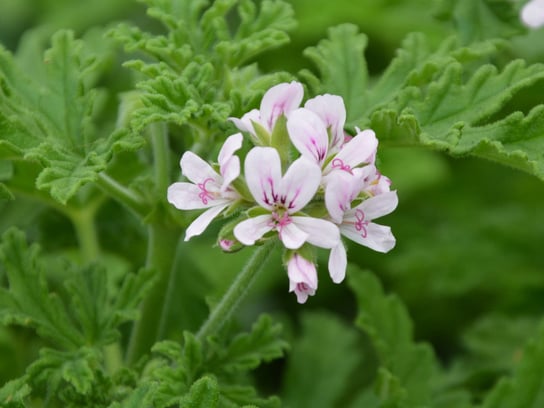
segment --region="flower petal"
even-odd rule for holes
[[[238,241],[245,245],[252,245],[266,233],[274,228],[271,215],[261,215],[259,216],[253,217],[243,221],[236,225],[233,231],[234,235]]]
[[[532,0],[525,4],[521,11],[520,15],[522,23],[528,27],[536,29],[544,25],[544,2],[541,0]]]
[[[188,241],[191,237],[199,235],[206,229],[213,219],[219,215],[229,204],[228,201],[227,203],[210,208],[203,213],[194,220],[189,226],[186,230],[185,239],[183,240]]]
[[[334,224],[332,222],[316,218],[304,216],[295,216],[290,218],[297,227],[308,235],[307,242],[318,247],[330,249],[338,245],[340,241],[340,233],[338,227]]]
[[[289,214],[295,213],[303,208],[314,196],[319,186],[321,179],[321,170],[315,163],[303,157],[300,157],[292,163],[281,181],[278,200],[281,204],[285,206]]]
[[[328,136],[325,124],[317,114],[305,108],[299,108],[291,113],[287,122],[287,127],[290,138],[293,144],[302,155],[312,160],[321,166],[324,160],[327,156],[328,146],[329,145]]]
[[[344,280],[346,273],[347,261],[347,257],[346,250],[343,243],[340,240],[340,244],[332,248],[330,252],[328,264],[329,273],[333,282],[336,283],[340,283]]]
[[[373,197],[369,198],[350,211],[353,215],[358,208],[364,212],[364,219],[367,221],[373,220],[391,213],[398,205],[398,199],[396,191],[389,191]]]
[[[228,137],[225,141],[219,153],[218,158],[218,162],[221,168],[234,154],[234,153],[242,147],[243,137],[241,133],[237,133]]]
[[[324,95],[320,95],[307,101],[304,106],[306,108],[317,114],[323,121],[326,127],[331,129],[331,139],[329,143],[329,154],[340,149],[344,142],[344,127],[346,119],[346,110],[342,97],[335,95],[326,94]]]
[[[267,209],[272,210],[274,204],[278,198],[281,185],[281,161],[278,153],[276,149],[269,147],[255,147],[248,152],[245,161],[245,175],[248,188],[258,204]]]
[[[360,230],[358,232],[353,224],[342,224],[340,227],[341,233],[348,238],[360,244],[376,251],[384,253],[390,251],[395,245],[396,241],[391,231],[390,227],[372,223],[365,226],[365,232],[363,235]]]
[[[261,119],[260,118],[260,113],[258,109],[254,109],[243,115],[240,119],[232,117],[229,118],[239,130],[247,132],[255,136],[256,134],[254,127],[252,122],[260,123]]]
[[[304,91],[301,83],[294,81],[290,83],[283,83],[270,88],[263,97],[260,107],[260,115],[263,125],[271,132],[273,129],[278,117],[283,114],[288,116],[290,112],[299,107],[302,100]]]
[[[223,198],[217,198],[213,195],[203,195],[203,190],[194,184],[185,182],[176,182],[169,186],[167,192],[167,201],[180,210],[189,210],[213,207],[219,205],[230,202],[230,201]]]
[[[183,154],[183,155],[180,161],[180,165],[182,172],[182,174],[195,184],[203,183],[207,180],[212,179],[217,188],[218,189],[222,182],[220,177],[207,162],[192,152],[188,151]]]
[[[335,158],[345,165],[353,168],[363,163],[370,163],[375,155],[378,144],[378,141],[373,130],[368,129],[359,133],[343,146],[336,156]],[[327,169],[332,168],[332,162],[327,167]]]
[[[289,249],[297,249],[301,247],[309,238],[308,234],[301,229],[293,223],[289,223],[281,228],[282,229],[278,231],[278,235],[284,246]]]
[[[330,173],[327,177],[327,183],[325,189],[325,204],[331,218],[337,224],[341,224],[345,212],[351,208],[351,203],[361,190],[363,186],[362,178],[345,172],[338,171]]]
[[[221,174],[223,178],[223,183],[221,184],[220,191],[224,192],[230,185],[240,174],[240,160],[237,156],[233,156],[227,159],[221,167]]]

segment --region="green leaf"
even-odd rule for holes
[[[319,68],[320,80],[308,71],[302,71],[301,75],[306,79],[313,89],[314,95],[326,92],[342,96],[346,106],[348,122],[361,116],[366,108],[365,91],[367,86],[368,74],[364,53],[367,43],[366,35],[358,33],[358,28],[350,23],[328,29],[328,39],[324,39],[315,47],[306,48],[304,55],[310,59]]]
[[[229,372],[229,373],[249,371],[259,366],[263,361],[268,362],[283,356],[284,352],[289,346],[280,336],[282,333],[282,328],[280,324],[274,324],[270,316],[265,315],[261,315],[258,321],[253,324],[251,332],[237,335],[228,345],[225,350],[220,362],[221,371]]]
[[[39,335],[66,349],[74,349],[79,345],[85,343],[85,339],[73,325],[61,301],[57,295],[49,292],[44,274],[43,267],[38,258],[38,246],[28,247],[23,233],[13,229],[4,233],[0,250],[0,259],[6,271],[9,283],[9,289],[0,288],[0,320],[5,324],[18,324],[36,329]]]
[[[219,391],[217,381],[212,377],[205,376],[199,379],[192,385],[187,396],[182,399],[180,403],[180,407],[187,408],[213,408],[218,407],[219,395]]]
[[[137,129],[141,129],[151,123],[161,121],[187,125],[203,146],[208,142],[201,139],[223,136],[228,127],[226,119],[230,116],[241,115],[255,105],[266,88],[291,76],[280,73],[261,75],[254,65],[243,65],[264,51],[281,46],[289,40],[286,31],[294,26],[292,6],[281,0],[265,0],[257,7],[254,2],[246,0],[224,0],[212,2],[193,0],[183,2],[147,0],[151,7],[147,13],[162,22],[167,29],[166,35],[153,35],[127,25],[120,25],[110,34],[123,43],[129,52],[139,50],[147,54],[153,62],[138,60],[129,61],[126,65],[140,72],[147,78],[137,84],[142,91],[142,100],[144,107],[135,111],[131,124]],[[234,8],[236,3],[240,3],[235,13]],[[240,17],[233,20],[231,16]]]
[[[361,376],[354,378],[357,366],[362,363],[363,355],[357,344],[358,337],[357,332],[334,316],[323,313],[303,314],[301,337],[293,343],[288,359],[287,371],[284,378],[282,398],[286,406],[320,408],[336,406],[350,389],[350,383],[365,381]],[[362,387],[360,383],[356,387]]]
[[[114,132],[105,138],[92,123],[97,110],[96,93],[92,86],[101,67],[101,61],[88,53],[82,41],[74,39],[70,31],[60,31],[53,36],[51,48],[45,53],[41,66],[28,68],[29,72],[40,68],[43,75],[35,75],[42,83],[25,74],[25,67],[19,67],[12,56],[5,50],[0,50],[0,129],[2,136],[0,147],[9,151],[12,155],[39,162],[43,168],[36,181],[37,188],[49,191],[52,197],[62,203],[66,203],[83,185],[96,180],[97,174],[106,168],[114,152],[130,149],[135,149],[141,145],[141,139],[125,131]]]
[[[383,403],[393,404],[390,406],[427,406],[431,401],[433,384],[430,380],[436,375],[436,363],[432,349],[427,344],[419,344],[414,341],[412,323],[406,309],[397,296],[385,294],[379,282],[371,273],[362,271],[350,265],[348,273],[349,277],[349,284],[355,293],[357,300],[359,312],[355,323],[368,334],[375,348],[380,361],[376,385],[376,391]]]
[[[110,408],[138,408],[150,406],[152,399],[152,395],[156,384],[152,383],[147,383],[142,385],[136,389],[127,397],[121,402],[114,402],[108,406]]]
[[[487,408],[534,408],[541,407],[544,403],[544,367],[541,362],[544,360],[544,326],[541,325],[537,335],[528,343],[523,352],[521,360],[518,367],[512,377],[503,378],[488,395],[484,401],[482,407]]]
[[[468,44],[475,41],[493,38],[500,38],[511,37],[524,31],[520,21],[519,14],[521,5],[521,1],[501,0],[441,0],[437,6],[436,15],[440,18],[446,20],[452,20],[464,44]]]
[[[22,377],[15,380],[10,381],[3,385],[0,389],[0,403],[2,407],[9,408],[24,408],[28,406],[25,403],[25,399],[30,395],[31,389],[27,382],[27,377]]]

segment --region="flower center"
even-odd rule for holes
[[[270,222],[270,226],[274,228],[278,231],[279,238],[281,239],[282,229],[293,222],[292,221],[287,212],[284,208],[280,207],[274,210],[271,215],[272,219]]]
[[[355,215],[356,220],[355,225],[355,229],[359,232],[360,232],[361,237],[366,238],[367,236],[367,231],[366,227],[369,223],[370,222],[364,220],[365,216],[364,212],[360,209],[357,209]]]
[[[199,198],[200,198],[203,204],[207,205],[210,199],[213,200],[213,196],[211,192],[207,190],[206,185],[209,182],[214,180],[211,178],[206,178],[202,183],[198,183],[197,186],[201,191],[199,194]]]

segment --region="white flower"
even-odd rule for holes
[[[377,224],[371,221],[390,213],[398,206],[398,199],[396,191],[387,191],[364,200],[352,209],[351,204],[365,185],[361,177],[337,176],[330,185],[326,206],[332,219],[339,227],[341,234],[351,240],[379,252],[389,252],[395,245],[395,240],[390,227]],[[338,284],[344,279],[347,262],[345,246],[341,243],[332,249],[329,258],[329,272],[333,281]]]
[[[185,242],[194,236],[199,235],[205,230],[212,220],[231,204],[240,198],[238,192],[229,184],[240,175],[240,159],[233,154],[241,148],[243,137],[240,132],[227,138],[219,154],[218,159],[221,174],[216,173],[210,165],[198,156],[191,152],[185,152],[180,161],[181,173],[192,182],[177,182],[169,186],[167,194],[168,201],[178,209],[185,210],[208,208],[205,212],[195,219],[191,225],[186,229]]]
[[[544,0],[532,0],[525,4],[521,11],[520,17],[522,22],[527,26],[531,28],[538,28],[544,25]]]
[[[268,147],[254,147],[247,155],[244,168],[247,185],[256,202],[266,210],[266,214],[255,216],[239,223],[234,229],[234,236],[245,245],[252,245],[266,233],[273,230],[278,232],[278,236],[286,248],[297,249],[307,242],[316,246],[330,249],[339,243],[339,232],[337,227],[331,222],[321,219],[296,214],[306,206],[314,196],[319,186],[321,178],[320,168],[313,162],[303,157],[294,161],[282,178],[280,157],[276,149]]]
[[[295,292],[299,304],[305,303],[308,297],[314,295],[317,289],[318,283],[317,271],[314,263],[306,259],[296,252],[289,260],[287,265],[288,275],[290,283],[289,288],[289,292]]]
[[[254,109],[247,113],[241,118],[229,118],[239,130],[247,132],[256,140],[260,139],[255,129],[254,124],[258,125],[270,134],[272,132],[279,117],[283,115],[288,116],[290,112],[299,107],[303,97],[303,86],[298,82],[294,81],[290,83],[281,83],[269,89],[264,95],[259,110]]]

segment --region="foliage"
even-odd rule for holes
[[[544,404],[543,262],[541,253],[544,164],[544,30],[526,31],[518,17],[525,1],[493,0],[350,1],[226,0],[97,0],[85,3],[45,0],[4,0],[0,6],[0,388],[0,407],[238,407],[537,408]],[[201,331],[244,264],[252,264],[251,250],[219,255],[215,237],[221,226],[213,224],[203,236],[184,243],[184,231],[197,214],[176,212],[166,201],[166,187],[179,177],[179,159],[186,150],[214,159],[225,138],[237,131],[230,120],[254,109],[270,86],[293,80],[302,81],[311,95],[330,93],[342,96],[348,113],[345,131],[373,128],[380,142],[378,166],[390,177],[400,199],[399,210],[388,216],[398,244],[386,257],[348,243],[348,284],[333,285],[326,274],[327,252],[319,253],[319,294],[303,306],[295,305],[278,254],[271,256],[254,283],[220,321],[221,330]]]

